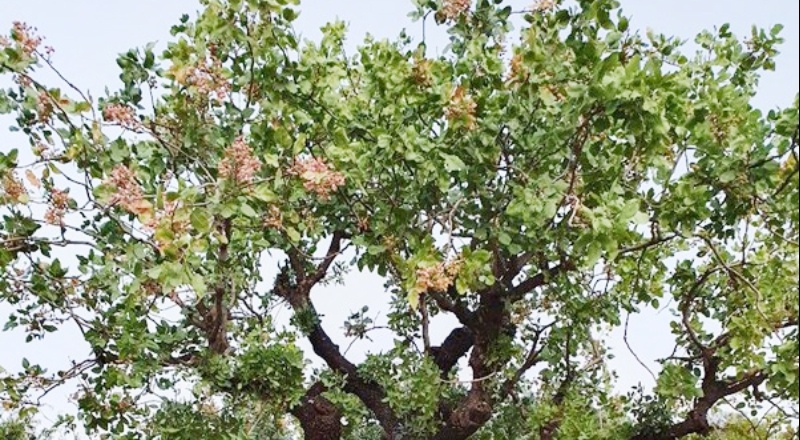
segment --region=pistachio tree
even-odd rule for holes
[[[790,107],[762,112],[751,104],[761,71],[774,69],[780,26],[738,39],[727,26],[698,34],[694,51],[674,37],[634,31],[615,0],[543,1],[519,10],[501,0],[416,0],[410,8],[419,25],[445,28],[451,39],[445,51],[434,55],[423,38],[368,39],[346,51],[344,23],[326,24],[318,41],[300,41],[292,25],[301,9],[293,0],[205,0],[197,17],[182,16],[163,52],[150,45],[121,54],[117,61],[123,88],[100,95],[61,75],[51,51],[32,27],[18,22],[0,42],[0,72],[14,84],[0,94],[0,106],[28,142],[1,150],[0,302],[12,311],[4,325],[35,341],[72,328],[92,353],[66,370],[50,371],[27,360],[0,376],[0,397],[6,410],[30,417],[41,394],[68,383],[77,387],[78,419],[89,433],[114,438],[374,438],[397,439],[533,438],[676,439],[713,431],[712,413],[726,404],[753,420],[767,412],[779,427],[798,423],[798,99]],[[662,307],[670,309],[675,347],[661,362],[655,389],[619,395],[609,363],[608,343],[599,330],[622,326],[627,315]],[[356,274],[370,272],[384,277],[385,326],[393,337],[372,336],[374,314],[357,304],[341,305],[356,311],[342,329],[323,325],[312,294],[326,284],[347,281],[344,288],[359,289]],[[336,342],[339,333],[376,341],[363,362],[354,362]],[[162,391],[189,384],[194,392],[188,401],[152,400]],[[431,334],[431,322],[448,316],[455,324],[443,335]],[[291,310],[291,324],[279,326],[273,316],[278,308]]]

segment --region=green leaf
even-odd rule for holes
[[[736,171],[732,170],[728,170],[719,175],[719,181],[724,184],[729,183],[736,179],[737,175]]]
[[[195,208],[190,215],[190,222],[193,228],[199,232],[206,233],[210,231],[212,226],[212,217],[206,211],[199,208]]]
[[[292,243],[299,243],[301,239],[301,234],[295,228],[291,227],[286,227],[285,230],[287,236]]]
[[[407,300],[409,305],[412,310],[418,310],[419,306],[420,296],[420,292],[416,290],[413,290],[408,293]]]
[[[255,198],[264,202],[269,203],[276,201],[278,197],[269,185],[265,183],[261,183],[253,189],[253,194]]]
[[[370,245],[367,249],[367,253],[371,255],[379,255],[384,252],[386,250],[385,246],[381,245]]]
[[[253,207],[246,203],[243,203],[240,207],[239,211],[240,211],[244,216],[252,218],[257,218],[259,214],[255,211]]]
[[[631,219],[635,224],[643,224],[647,223],[651,220],[650,219],[649,215],[643,212],[639,211],[637,211],[633,216]]]
[[[448,154],[442,153],[440,154],[444,161],[444,166],[446,171],[451,172],[456,171],[460,171],[466,168],[465,164],[459,157]]]
[[[593,267],[599,260],[602,254],[602,245],[597,241],[592,241],[588,247],[584,259],[584,263],[586,267]]]

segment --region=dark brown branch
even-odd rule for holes
[[[441,372],[443,377],[446,377],[461,357],[467,353],[474,343],[474,337],[472,332],[466,327],[458,327],[451,331],[440,346],[431,348],[430,353]]]
[[[420,297],[419,309],[421,316],[421,329],[423,341],[424,352],[427,353],[431,350],[430,338],[429,319],[427,300],[426,296],[423,293]]]
[[[629,253],[647,249],[660,244],[671,240],[681,235],[677,234],[672,234],[667,236],[659,237],[655,237],[648,241],[626,248],[620,250],[618,254],[620,256]]]
[[[291,270],[295,272],[294,282],[285,269],[276,277],[274,292],[287,301],[296,315],[303,315],[308,326],[304,330],[314,352],[334,371],[344,376],[345,380],[344,391],[357,396],[373,414],[389,438],[397,425],[399,420],[387,402],[385,390],[377,383],[363,378],[359,373],[356,365],[347,359],[321,326],[320,317],[310,299],[310,291],[314,284],[323,278],[335,258],[339,253],[343,233],[334,233],[328,253],[312,274],[305,273],[306,261],[296,249],[289,249],[287,253]]]
[[[289,260],[289,264],[294,273],[297,284],[305,286],[305,290],[309,290],[314,286],[305,284],[304,281],[306,278],[306,271],[304,265],[304,261],[300,253],[297,249],[291,248],[286,250],[287,255]]]
[[[345,381],[344,391],[356,395],[373,413],[386,433],[391,433],[396,425],[398,420],[386,401],[386,393],[380,385],[372,381],[364,379],[357,371],[357,367],[343,356],[338,347],[330,338],[319,323],[319,317],[312,304],[308,303],[304,305],[291,304],[296,313],[310,313],[314,322],[307,336],[315,353],[322,358],[331,369],[345,376]]]
[[[506,270],[501,279],[501,283],[507,288],[511,288],[514,279],[531,260],[534,256],[534,252],[526,252],[519,255],[512,256],[508,262]]]
[[[326,275],[332,263],[339,254],[341,250],[341,244],[344,234],[340,231],[334,231],[327,253],[323,260],[317,267],[306,283],[310,284],[309,288],[323,279]]]
[[[471,326],[467,326],[473,331],[474,341],[469,362],[473,379],[469,392],[447,416],[437,433],[433,436],[433,440],[460,440],[469,438],[491,418],[495,399],[487,387],[485,379],[494,376],[503,366],[506,361],[495,359],[491,356],[491,348],[496,342],[503,328],[503,324],[508,318],[509,313],[500,295],[487,293],[481,296],[481,303],[477,310],[471,316]]]
[[[666,429],[656,433],[649,430],[634,436],[629,440],[675,440],[693,434],[705,435],[709,433],[712,429],[708,419],[708,413],[719,401],[730,395],[740,392],[749,387],[756,387],[765,381],[768,376],[762,371],[756,371],[749,373],[738,379],[719,380],[715,378],[719,369],[719,358],[712,356],[704,356],[703,361],[704,376],[701,387],[703,395],[695,400],[692,408],[687,415],[685,419],[670,426]]]
[[[435,302],[439,308],[454,314],[462,325],[469,327],[473,326],[475,323],[474,314],[463,304],[454,299],[458,294],[454,286],[450,286],[447,293],[437,292],[427,292]]]
[[[506,295],[506,297],[509,301],[514,302],[519,300],[532,290],[545,284],[554,277],[562,273],[575,269],[577,267],[571,262],[565,262],[553,267],[552,267],[524,280],[517,285],[511,288]]]
[[[546,330],[554,325],[558,321],[555,321],[536,330],[530,350],[529,350],[523,363],[517,370],[511,378],[507,379],[505,383],[501,386],[502,391],[502,395],[508,395],[512,393],[517,384],[525,373],[539,362],[540,358],[539,357],[545,345],[540,345],[540,341],[543,334]]]

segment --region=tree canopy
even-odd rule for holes
[[[173,39],[160,54],[150,45],[123,53],[117,60],[123,87],[96,98],[61,73],[33,28],[18,22],[0,44],[0,72],[15,83],[0,93],[0,113],[10,113],[30,143],[0,152],[0,303],[14,309],[4,324],[32,341],[75,328],[92,352],[67,370],[51,371],[25,360],[20,371],[0,372],[0,400],[7,411],[22,418],[0,426],[7,435],[22,436],[40,395],[66,383],[76,384],[80,425],[97,438],[322,439],[677,439],[712,433],[723,405],[735,416],[715,438],[788,438],[798,429],[798,367],[798,97],[790,107],[763,112],[752,105],[760,72],[774,68],[781,26],[739,39],[725,26],[698,34],[694,54],[677,38],[633,31],[615,0],[541,1],[520,12],[500,0],[415,0],[411,16],[428,26],[445,26],[451,43],[440,55],[404,33],[392,41],[367,38],[355,52],[345,50],[346,27],[339,21],[324,26],[320,41],[300,41],[293,27],[300,9],[293,0],[205,0],[197,17],[183,16],[171,31]],[[323,324],[314,302],[314,289],[367,271],[384,277],[385,323],[392,340],[355,363]],[[627,315],[664,307],[671,311],[675,350],[660,362],[655,389],[618,393],[603,330],[623,325]],[[377,325],[373,313],[361,304],[342,304],[355,311],[341,330],[349,338],[368,339]],[[189,384],[189,400],[147,400],[160,392]],[[431,334],[431,322],[447,316],[457,323],[441,338]],[[279,326],[274,316],[277,309],[291,310],[291,324]],[[61,78],[60,84],[45,84],[40,75],[49,71]],[[302,351],[300,340],[308,341],[314,353]],[[508,40],[514,22],[519,41]]]

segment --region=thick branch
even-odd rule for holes
[[[693,434],[705,435],[711,431],[711,427],[708,421],[708,413],[716,403],[728,396],[740,392],[749,387],[756,387],[765,381],[767,377],[763,371],[754,371],[738,379],[722,381],[716,379],[719,365],[719,358],[709,357],[704,359],[704,377],[702,381],[702,387],[703,395],[695,400],[694,404],[684,420],[674,424],[659,432],[646,431],[632,437],[631,440],[675,440]]]
[[[322,262],[317,267],[314,272],[307,281],[309,284],[309,288],[323,279],[326,275],[332,263],[339,254],[341,250],[341,244],[344,234],[340,231],[334,231],[329,248]]]
[[[315,353],[322,358],[331,369],[344,375],[346,379],[344,390],[357,396],[373,413],[386,433],[390,435],[397,422],[397,418],[392,410],[386,402],[386,393],[380,385],[372,381],[363,379],[358,372],[356,366],[344,357],[319,323],[319,317],[309,302],[304,309],[295,308],[296,312],[312,314],[314,322],[308,337]]]
[[[446,293],[432,291],[428,293],[435,302],[439,308],[454,314],[461,324],[467,327],[473,327],[475,324],[475,316],[464,304],[452,299],[458,295],[454,286],[451,286]]]
[[[556,276],[562,273],[575,269],[575,265],[571,262],[565,262],[553,267],[552,267],[524,280],[517,285],[511,288],[506,295],[506,297],[509,301],[514,302],[520,300],[526,294],[534,289],[543,285]]]
[[[342,433],[342,428],[341,421],[342,413],[336,406],[322,395],[325,390],[324,385],[320,382],[313,384],[301,399],[298,405],[289,410],[299,421],[304,433],[305,440],[340,440]]]
[[[333,236],[329,249],[323,260],[311,274],[305,271],[307,265],[300,253],[292,249],[288,250],[289,264],[295,276],[293,281],[285,267],[276,279],[274,290],[276,294],[287,301],[296,315],[303,316],[303,322],[307,325],[304,329],[315,353],[324,361],[329,368],[345,377],[344,391],[357,396],[372,412],[388,437],[392,439],[392,433],[399,421],[387,402],[385,390],[376,382],[364,379],[359,373],[356,366],[346,358],[322,327],[320,317],[310,299],[310,292],[314,285],[324,277],[340,250],[341,241],[345,236],[337,231]]]
[[[440,346],[431,348],[430,352],[434,361],[439,368],[445,378],[461,357],[465,355],[473,345],[474,341],[473,333],[467,327],[459,327],[452,330]]]
[[[432,440],[460,440],[469,438],[491,418],[493,410],[494,399],[491,394],[491,390],[487,389],[485,380],[494,375],[504,364],[503,360],[493,359],[490,353],[498,338],[509,313],[500,295],[492,294],[481,295],[481,304],[472,316],[472,324],[470,328],[473,333],[474,341],[469,363],[472,370],[473,381],[467,395],[446,418],[445,423],[434,436]]]

